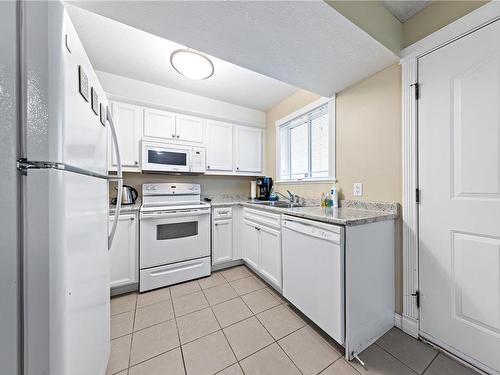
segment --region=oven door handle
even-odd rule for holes
[[[141,213],[140,218],[141,220],[152,219],[172,218],[177,217],[192,217],[196,216],[209,215],[210,211],[209,210],[191,211],[184,211],[178,210],[180,211],[175,211],[167,213],[163,212],[159,213]]]

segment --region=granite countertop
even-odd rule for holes
[[[380,221],[397,219],[399,215],[399,204],[391,202],[372,202],[353,200],[341,200],[341,208],[329,208],[321,207],[317,204],[291,208],[276,207],[253,203],[252,201],[244,197],[238,197],[227,196],[223,197],[213,197],[211,202],[212,207],[224,207],[238,205],[245,207],[294,216],[318,221],[333,224],[349,226],[365,224]]]
[[[121,205],[120,214],[125,214],[129,213],[138,212],[139,211],[142,204],[142,200],[139,196],[135,202],[134,204],[128,205]],[[115,213],[115,209],[116,205],[110,204],[109,207],[109,214],[111,215]]]
[[[397,219],[399,215],[399,204],[390,202],[372,202],[353,200],[340,200],[341,207],[337,208],[329,208],[321,207],[316,204],[290,208],[276,207],[259,204],[257,204],[248,198],[243,196],[233,196],[225,195],[223,196],[209,197],[213,200],[210,203],[213,208],[239,205],[255,209],[289,215],[322,222],[333,224],[349,226],[365,224],[380,221]],[[139,212],[142,202],[139,197],[133,205],[121,205],[121,214]],[[110,215],[115,213],[115,205],[110,204]]]
[[[398,215],[397,212],[371,211],[373,210],[345,207],[335,208],[313,207],[299,207],[286,209],[285,210],[284,214],[339,225],[351,226],[371,223],[380,221],[397,219]]]

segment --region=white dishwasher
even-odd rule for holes
[[[344,280],[344,227],[331,224],[326,224],[310,220],[284,215],[282,222],[283,289],[283,294],[291,303],[340,344],[344,344],[345,335]]]

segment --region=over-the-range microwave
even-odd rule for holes
[[[143,171],[162,172],[195,173],[204,173],[206,169],[205,154],[205,148],[201,147],[187,146],[168,143],[142,141],[141,147],[142,151],[141,168]]]

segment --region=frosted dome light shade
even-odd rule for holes
[[[214,73],[214,66],[208,57],[198,52],[187,49],[181,49],[173,52],[170,58],[171,64],[176,71],[188,78],[195,80],[203,80],[211,77]]]

